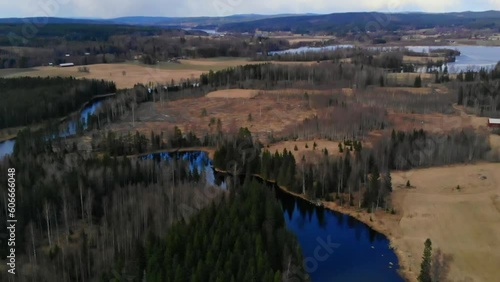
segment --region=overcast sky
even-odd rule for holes
[[[250,13],[267,14],[290,13],[327,13],[357,11],[369,11],[392,12],[420,11],[427,12],[500,10],[500,0],[349,0],[239,0],[0,0],[0,18],[40,16],[63,17],[109,18],[125,16],[221,16],[236,14],[246,14]]]

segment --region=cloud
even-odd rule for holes
[[[471,4],[472,1],[464,0],[361,0],[354,1],[336,0],[256,0],[189,0],[185,1],[179,0],[79,0],[17,0],[14,5],[6,0],[0,0],[0,17],[26,17],[36,15],[40,16],[77,17],[108,18],[133,15],[142,16],[219,16],[254,13],[265,14],[290,13],[327,13],[357,11],[371,11],[390,12],[413,11],[434,12],[457,11],[480,9],[500,9],[500,0],[478,0]]]

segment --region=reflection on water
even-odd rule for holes
[[[192,151],[188,152],[166,152],[151,154],[142,157],[143,160],[148,159],[153,159],[157,161],[167,161],[181,160],[186,161],[190,172],[192,172],[196,169],[199,174],[205,177],[206,183],[213,186],[217,186],[225,190],[226,188],[226,184],[223,177],[219,174],[217,178],[212,167],[212,162],[209,158],[207,152],[197,151]]]
[[[291,49],[280,51],[273,51],[269,52],[269,55],[277,55],[289,53],[294,54],[302,53],[307,52],[318,52],[331,51],[342,48],[351,48],[355,46],[351,45],[329,45],[331,46],[317,47],[309,47],[305,46],[293,49]]]
[[[396,255],[389,247],[389,242],[387,238],[356,219],[339,213],[333,212],[286,193],[270,184],[266,184],[270,189],[274,188],[275,194],[282,206],[283,214],[288,229],[295,234],[300,244],[305,260],[305,266],[313,282],[334,281],[364,282],[368,281],[379,282],[400,282],[405,281],[396,273],[399,266]],[[169,161],[176,160],[188,160],[190,169],[204,170],[208,183],[219,185],[226,189],[225,182],[217,179],[224,179],[223,175],[219,173],[214,174],[211,161],[205,152],[175,152],[146,155],[141,158]]]
[[[287,226],[297,237],[302,249],[306,264],[306,269],[309,273],[313,282],[332,281],[370,281],[379,282],[404,281],[396,271],[399,267],[396,255],[389,247],[389,241],[385,236],[375,231],[363,223],[352,217],[316,206],[303,200],[276,189],[276,194],[283,207],[283,213]]]
[[[7,155],[11,154],[12,153],[14,148],[15,140],[7,140],[3,142],[0,142],[0,159]]]
[[[94,114],[97,109],[103,104],[103,100],[95,100],[90,104],[83,109],[80,113],[80,120],[83,124],[83,128],[86,129],[87,127],[88,115]],[[7,140],[9,141],[0,142],[0,159],[7,155],[12,154],[14,148],[15,140]],[[59,135],[50,136],[47,138],[66,137],[76,134],[77,130],[78,123],[77,121],[69,121],[68,124],[67,130],[59,133]]]
[[[460,71],[473,70],[477,71],[481,68],[485,68],[489,69],[494,67],[500,59],[500,46],[408,46],[407,48],[413,51],[418,52],[427,52],[431,49],[441,49],[446,48],[460,51],[461,55],[456,57],[456,61],[448,64],[448,68],[450,73],[459,73]]]
[[[460,51],[461,55],[456,57],[456,61],[447,64],[449,73],[457,73],[471,69],[476,71],[483,67],[488,69],[494,67],[500,59],[500,46],[402,46],[400,47],[367,47],[373,49],[382,49],[387,50],[392,49],[407,48],[410,50],[417,52],[427,52],[431,49],[451,49]],[[269,52],[270,55],[275,55],[289,53],[318,52],[335,50],[341,48],[350,48],[354,45],[330,45],[332,46],[318,47],[300,47],[300,48]],[[418,70],[422,72],[426,69],[422,68]]]

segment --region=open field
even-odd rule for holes
[[[301,161],[303,157],[309,162],[313,162],[318,159],[322,157],[324,154],[323,150],[327,148],[329,156],[336,155],[340,156],[339,150],[338,146],[339,142],[324,140],[318,139],[320,140],[309,140],[285,141],[271,144],[266,149],[273,153],[277,151],[281,153],[285,149],[293,154],[296,161],[299,162]],[[317,144],[317,148],[314,151],[313,146],[314,142]],[[297,151],[293,149],[297,146]],[[308,148],[305,147],[307,143]]]
[[[286,40],[291,44],[293,44],[301,42],[309,42],[307,43],[316,42],[322,42],[332,40],[333,40],[337,37],[331,36],[323,36],[317,35],[315,36],[311,35],[307,35],[296,34],[292,35],[271,36],[270,37],[272,38]]]
[[[434,62],[443,61],[443,62],[447,59],[444,57],[440,57],[422,56],[423,57],[417,56],[403,56],[403,62],[406,63],[426,64],[429,62]]]
[[[495,281],[498,277],[498,267],[500,263],[500,253],[493,251],[500,249],[500,174],[500,164],[478,164],[416,170],[408,172],[393,173],[393,187],[403,186],[408,179],[416,189],[397,188],[392,195],[394,207],[401,213],[401,219],[394,227],[394,243],[398,249],[412,256],[408,258],[412,269],[417,272],[420,264],[424,241],[428,238],[432,239],[434,249],[439,248],[445,253],[452,256],[449,279],[453,281],[466,281],[467,277],[475,281]],[[460,190],[455,189],[459,184]]]
[[[460,165],[422,169],[392,173],[393,191],[391,195],[392,204],[398,214],[394,215],[381,211],[374,213],[368,213],[351,208],[341,207],[331,202],[322,202],[326,207],[355,217],[388,236],[398,257],[402,273],[410,282],[417,282],[425,239],[432,239],[434,253],[438,248],[448,257],[449,269],[447,281],[469,282],[474,281],[495,281],[498,277],[498,265],[500,265],[500,253],[493,251],[500,249],[500,174],[500,163],[481,163],[469,165]],[[413,188],[409,189],[405,187],[409,179]]]
[[[6,77],[13,76],[20,73],[26,73],[37,70],[33,68],[8,68],[6,69],[0,69],[0,77]],[[23,74],[24,76],[29,75],[27,74]]]
[[[258,95],[259,91],[258,90],[246,89],[229,89],[225,90],[220,90],[211,92],[206,95],[206,97],[211,98],[217,98],[236,99],[248,99],[253,98]]]
[[[48,76],[72,76],[78,78],[101,79],[114,81],[118,88],[130,88],[139,83],[145,84],[150,82],[169,83],[172,79],[176,81],[183,79],[189,79],[198,78],[202,73],[206,73],[210,70],[218,70],[233,66],[248,64],[248,60],[239,58],[216,58],[214,59],[184,60],[179,63],[161,63],[155,66],[148,66],[133,62],[114,64],[103,64],[87,65],[91,73],[78,72],[78,66],[62,68],[60,67],[37,67],[29,69],[14,69],[0,70],[0,77],[11,77],[30,76],[35,77],[39,76],[43,77]]]
[[[24,76],[37,77],[55,76],[97,79],[101,79],[114,81],[119,89],[130,88],[139,83],[146,84],[150,82],[159,83],[170,83],[171,80],[178,81],[182,79],[198,79],[201,74],[209,72],[211,70],[216,71],[235,66],[250,64],[269,63],[267,62],[256,62],[243,58],[214,58],[210,59],[197,59],[181,60],[177,63],[171,62],[161,62],[154,66],[146,65],[133,61],[124,63],[88,65],[90,72],[88,73],[78,71],[79,66],[61,68],[61,67],[44,66],[25,69],[10,69],[0,70],[0,77],[20,77]],[[305,64],[310,65],[318,63],[316,62],[272,62],[279,64]]]
[[[78,78],[101,79],[114,81],[118,88],[130,88],[139,83],[147,84],[149,82],[154,82],[165,83],[174,80],[198,78],[204,71],[192,70],[167,70],[158,68],[127,64],[97,64],[88,66],[90,73],[79,72],[77,66],[64,68],[56,67],[37,67],[32,71],[16,73],[12,75],[8,75],[5,77],[12,77],[29,76],[33,77],[60,76],[66,77],[71,76]]]
[[[124,122],[113,125],[113,130],[121,131],[138,130],[149,134],[152,131],[169,130],[176,126],[184,130],[191,130],[200,136],[207,132],[215,132],[217,128],[217,119],[221,120],[221,129],[225,132],[236,132],[241,127],[248,127],[255,137],[265,142],[268,134],[280,132],[290,125],[302,122],[305,118],[313,116],[316,112],[300,97],[284,95],[280,96],[269,94],[260,94],[249,100],[248,92],[254,94],[253,90],[225,90],[214,92],[223,93],[223,97],[204,97],[193,99],[185,99],[164,103],[143,103],[137,110],[135,128],[131,128],[131,116],[124,117]],[[226,92],[228,96],[241,95],[242,98],[226,99]]]
[[[389,73],[388,72],[387,77],[388,82],[392,83],[393,85],[396,84],[407,86],[413,86],[415,81],[416,77],[420,76],[422,80],[422,86],[424,86],[429,83],[434,83],[435,79],[435,75],[430,73]]]

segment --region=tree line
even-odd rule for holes
[[[189,223],[182,222],[175,225],[170,229],[165,239],[149,242],[146,254],[148,258],[146,272],[146,281],[171,281],[175,282],[192,281],[265,281],[273,282],[287,281],[291,278],[306,277],[302,265],[302,255],[297,242],[293,235],[286,229],[280,206],[271,190],[254,180],[247,178],[241,187],[232,189],[229,196],[217,204],[213,204],[189,220]],[[291,265],[300,265],[301,276],[294,272],[294,276],[290,275]],[[292,281],[308,281],[300,278]]]
[[[63,117],[79,109],[84,103],[90,101],[95,95],[114,93],[116,92],[116,87],[114,83],[101,80],[93,80],[57,77],[51,78],[40,78],[23,77],[19,78],[0,79],[2,105],[0,108],[0,129],[3,128],[28,125],[51,119]]]

